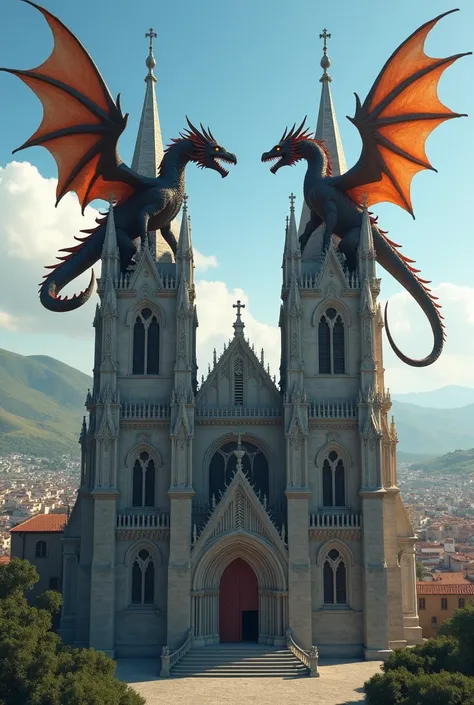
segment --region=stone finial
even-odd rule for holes
[[[245,325],[241,318],[241,309],[246,308],[246,307],[243,303],[242,305],[239,299],[236,304],[232,307],[237,309],[237,314],[236,319],[233,325],[235,333],[234,334],[235,336],[239,335],[243,335]]]
[[[321,60],[320,64],[323,69],[323,74],[320,80],[323,81],[331,81],[331,78],[328,72],[331,62],[327,54],[327,39],[331,39],[331,34],[327,32],[325,27],[322,32],[319,36],[323,41],[323,56]]]
[[[155,82],[157,80],[153,73],[153,70],[156,66],[156,61],[153,54],[153,39],[157,38],[157,33],[151,27],[148,32],[145,34],[145,38],[149,38],[149,52],[148,56],[146,60],[146,65],[149,72],[145,80],[147,80],[150,78]]]

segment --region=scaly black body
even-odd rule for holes
[[[22,0],[42,12],[51,29],[54,39],[53,51],[42,65],[32,70],[0,69],[17,76],[31,88],[42,102],[44,110],[42,122],[32,137],[20,147],[43,146],[51,152],[58,166],[57,204],[67,192],[74,191],[78,196],[83,210],[92,200],[101,199],[116,203],[114,213],[122,271],[129,266],[136,251],[135,241],[139,238],[144,241],[147,231],[159,231],[175,253],[177,243],[169,225],[180,211],[184,194],[184,174],[187,163],[194,162],[200,167],[215,170],[224,178],[228,173],[219,162],[236,163],[236,158],[217,143],[210,130],[198,129],[187,120],[188,128],[166,149],[157,178],[143,177],[125,165],[118,155],[117,143],[126,126],[128,115],[122,115],[120,96],[114,101],[98,69],[81,43],[59,19],[30,0]],[[60,262],[47,268],[52,270],[41,285],[40,300],[51,311],[70,311],[84,304],[93,292],[94,272],[86,290],[70,299],[59,297],[60,290],[100,259],[105,231],[105,220],[97,220],[99,226],[80,239],[80,245],[62,250],[68,254],[59,258]]]
[[[380,72],[363,103],[356,94],[356,110],[354,118],[349,118],[358,129],[362,139],[362,151],[358,161],[347,173],[332,177],[329,154],[323,142],[311,136],[302,123],[297,129],[286,130],[278,143],[262,156],[262,161],[278,161],[270,168],[274,174],[283,166],[291,166],[303,158],[309,165],[304,180],[304,196],[311,218],[300,238],[302,251],[317,227],[324,223],[323,251],[327,248],[333,233],[340,238],[339,250],[344,253],[349,270],[355,270],[364,202],[368,206],[385,201],[394,203],[413,215],[410,192],[411,181],[415,174],[424,169],[433,169],[426,155],[425,143],[428,136],[441,122],[463,116],[446,107],[437,97],[437,84],[444,70],[465,54],[458,54],[440,59],[431,58],[424,53],[424,44],[428,34],[438,21],[455,10],[443,14],[424,24],[404,41],[388,60]],[[416,269],[411,266],[412,262],[398,251],[399,246],[389,240],[372,219],[372,233],[377,262],[401,284],[422,308],[431,326],[434,338],[432,350],[424,359],[413,359],[403,354],[395,344],[390,332],[385,307],[385,325],[391,347],[400,359],[411,366],[421,367],[433,364],[441,353],[445,336],[440,307]]]

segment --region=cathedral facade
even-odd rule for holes
[[[221,642],[253,641],[268,644],[286,644],[287,631],[304,650],[317,645],[321,656],[384,659],[391,650],[422,641],[417,609],[413,527],[403,506],[396,480],[396,429],[388,419],[391,399],[384,385],[382,350],[383,320],[377,298],[380,290],[368,213],[362,225],[357,274],[348,274],[334,243],[322,254],[320,232],[313,233],[302,258],[298,238],[309,216],[304,208],[298,229],[292,196],[283,251],[280,382],[271,377],[263,356],[245,336],[245,312],[238,301],[231,339],[199,385],[197,377],[196,344],[199,304],[195,296],[192,237],[186,203],[183,210],[175,258],[158,235],[151,234],[128,273],[120,274],[113,210],[109,212],[95,320],[94,382],[87,399],[89,417],[81,431],[82,465],[80,490],[63,539],[63,607],[60,632],[66,643],[94,647],[116,657],[159,655],[164,645],[174,651],[191,637],[194,649]],[[143,173],[156,176],[162,149],[154,86],[154,60],[150,53],[144,108],[132,167]],[[335,174],[346,168],[331,97],[326,59],[316,137],[326,140]]]

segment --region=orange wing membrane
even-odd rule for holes
[[[360,159],[354,167],[337,179],[337,184],[354,202],[361,203],[365,200],[368,206],[385,201],[398,205],[414,216],[410,194],[411,182],[415,174],[424,169],[435,170],[430,163],[425,152],[425,140],[437,126],[446,120],[463,116],[450,110],[439,99],[437,93],[438,82],[445,69],[468,52],[440,59],[430,58],[424,52],[425,40],[430,31],[441,18],[458,10],[451,10],[426,23],[412,34],[392,55],[383,68],[362,105],[356,93],[356,110],[354,118],[348,118],[359,130],[363,144]]]
[[[43,117],[40,125],[32,137],[14,152],[33,146],[43,146],[50,151],[58,166],[57,204],[68,191],[76,191],[83,210],[93,199],[124,201],[134,192],[138,184],[136,177],[119,168],[121,161],[117,153],[117,142],[127,123],[127,116],[122,114],[119,97],[115,103],[95,64],[80,42],[63,24],[60,20],[43,8],[28,0],[22,0],[41,11],[51,29],[54,39],[53,51],[43,64],[32,70],[1,69],[17,76],[32,89],[43,105]]]

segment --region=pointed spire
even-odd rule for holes
[[[364,204],[362,215],[362,221],[360,231],[360,235],[358,251],[359,269],[359,276],[362,284],[364,278],[371,280],[375,278],[376,274],[376,256],[373,239],[372,226],[369,213],[366,205]]]
[[[233,325],[234,329],[234,336],[243,336],[243,333],[245,325],[241,318],[241,309],[247,307],[238,300],[236,304],[232,307],[237,309],[237,313],[236,320]]]
[[[132,163],[132,169],[141,175],[153,178],[157,177],[164,152],[155,88],[156,78],[153,72],[156,62],[153,52],[153,41],[157,36],[152,28],[144,35],[149,41],[149,51],[146,61],[148,72],[145,78],[146,88],[145,96],[134,153]],[[164,240],[160,233],[149,232],[150,248],[156,259],[172,262],[173,257],[170,247]]]
[[[298,231],[296,226],[295,211],[295,197],[292,192],[289,197],[290,203],[290,215],[287,223],[285,241],[285,247],[283,265],[283,275],[284,285],[288,286],[291,279],[294,274],[300,281],[301,273],[301,253],[298,236]]]
[[[328,69],[331,64],[330,60],[327,54],[327,39],[332,38],[325,28],[320,36],[323,41],[323,56],[321,60],[321,66],[323,69],[323,74],[320,79],[322,85],[317,125],[315,133],[315,138],[319,140],[323,140],[331,158],[332,172],[333,176],[339,175],[347,171],[345,157],[332,98],[330,86],[331,78],[328,73]],[[298,235],[302,234],[310,217],[309,209],[304,202],[298,231]]]
[[[145,36],[150,39],[148,56],[145,62],[149,72],[145,78],[146,90],[136,145],[132,162],[132,169],[144,176],[157,177],[159,166],[163,157],[163,145],[154,85],[157,80],[153,73],[156,63],[153,53],[153,47],[152,40],[158,35],[151,29]]]
[[[102,252],[102,271],[101,276],[104,282],[110,277],[115,283],[119,273],[119,265],[120,261],[114,217],[114,203],[111,201],[106,223],[106,230],[104,238],[104,242]]]
[[[191,286],[193,283],[194,266],[193,257],[193,251],[191,233],[191,224],[188,212],[187,202],[188,198],[186,193],[183,198],[183,204],[181,224],[176,254],[177,274],[178,278],[183,273]]]

